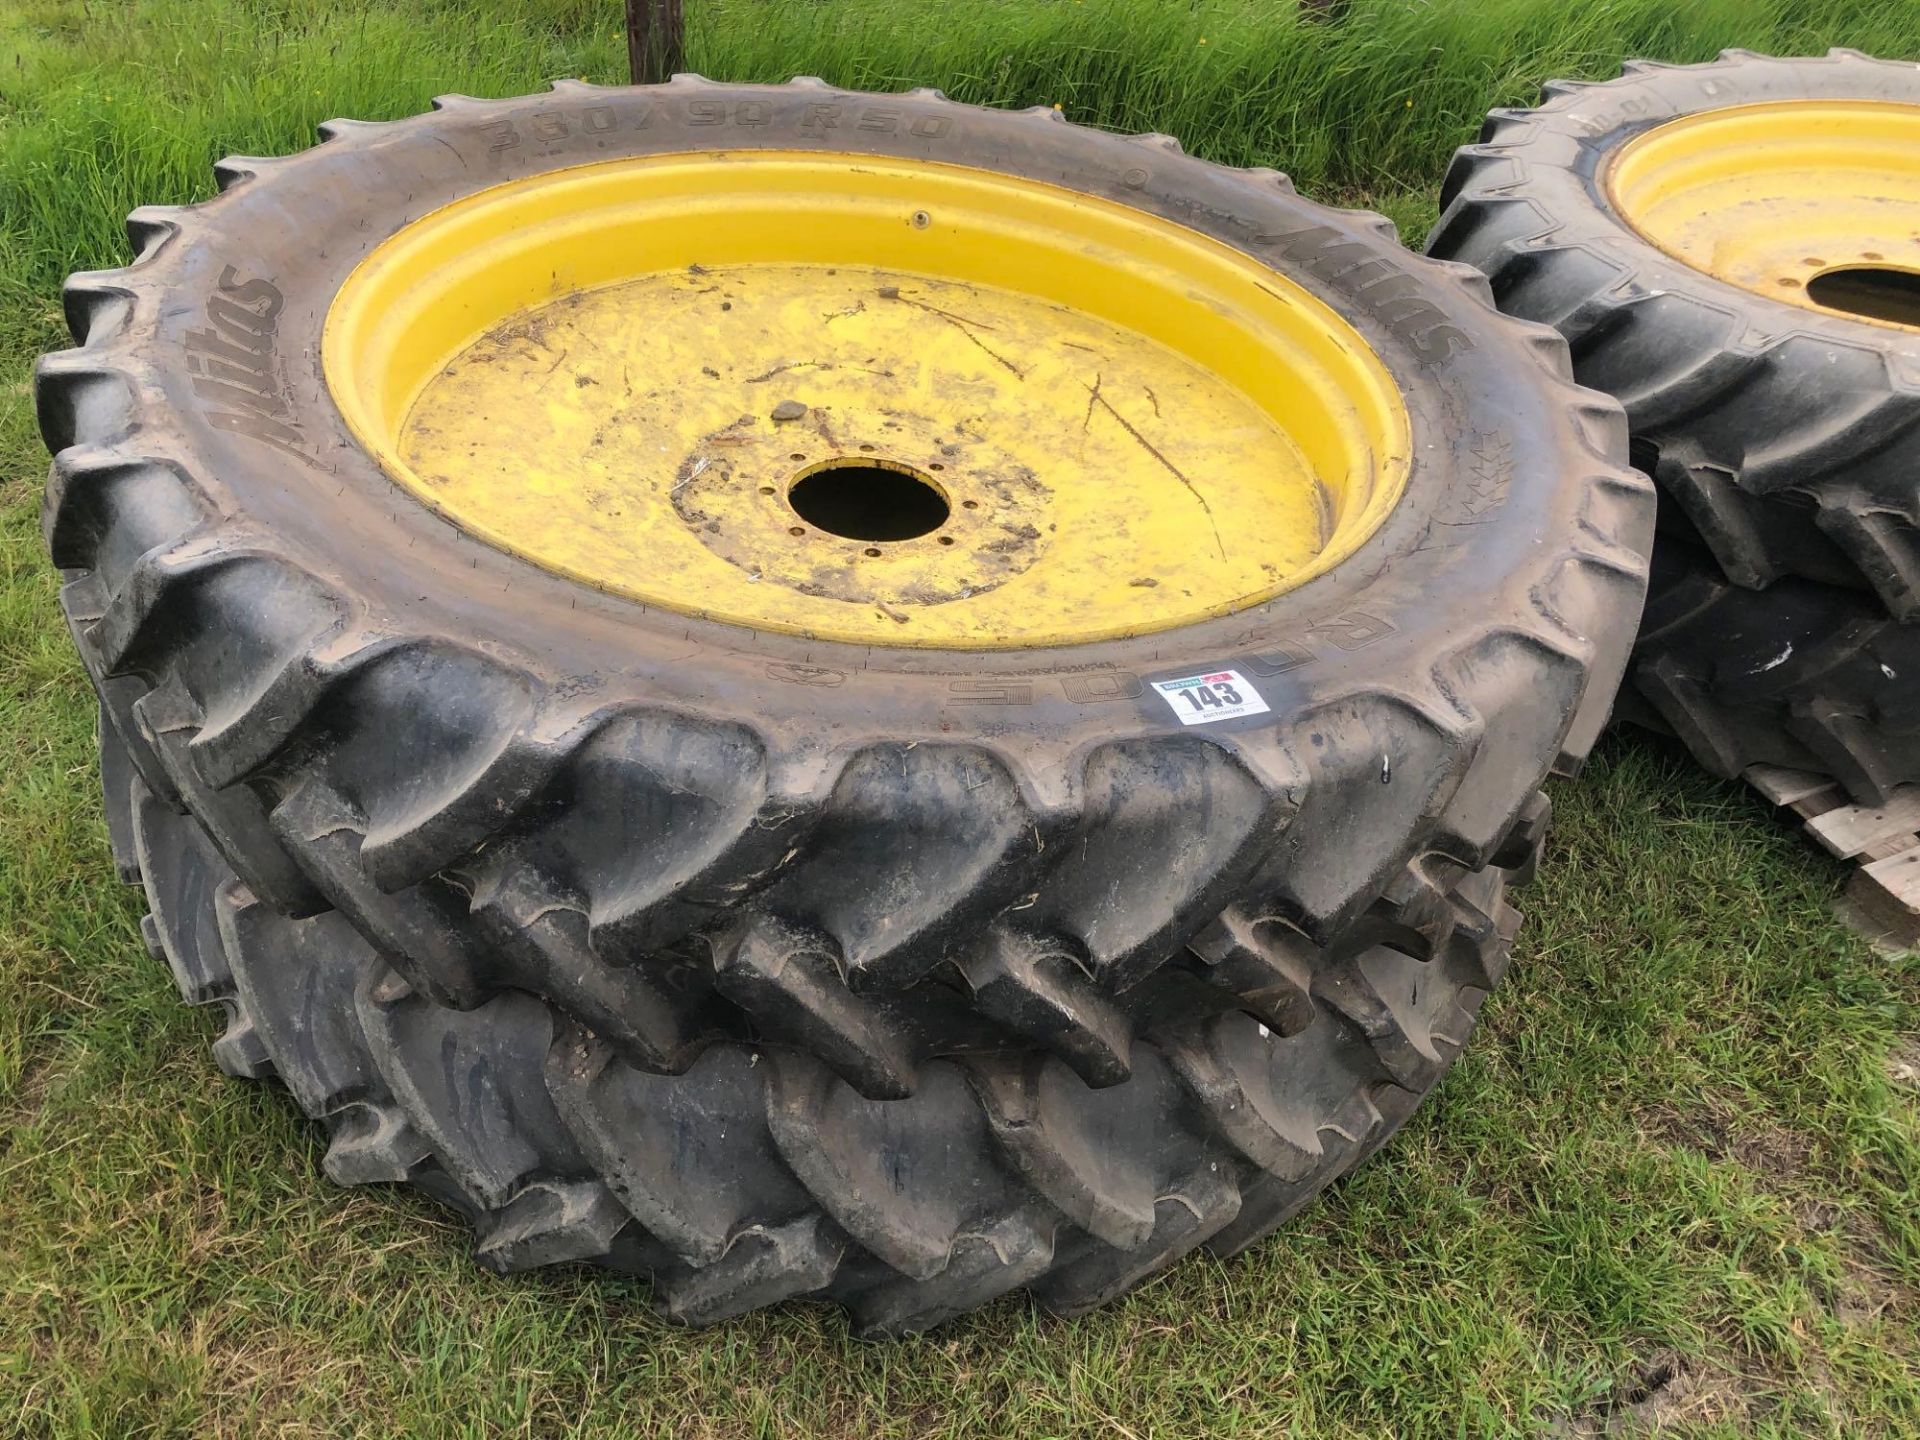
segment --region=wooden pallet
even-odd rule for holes
[[[1745,770],[1742,776],[1770,801],[1794,812],[1816,843],[1833,855],[1856,865],[1846,888],[1841,916],[1875,938],[1903,949],[1920,948],[1920,785],[1903,786],[1892,792],[1886,805],[1877,807],[1850,803],[1841,787],[1828,776],[1758,764]]]

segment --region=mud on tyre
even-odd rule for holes
[[[150,935],[190,999],[226,1005],[225,1068],[280,1078],[330,1132],[330,1176],[418,1183],[474,1217],[482,1259],[502,1268],[586,1258],[652,1274],[669,1314],[704,1321],[797,1295],[843,1300],[871,1330],[912,1330],[1022,1287],[1065,1310],[1103,1301],[1201,1243],[1227,1253],[1262,1235],[1382,1141],[1448,1066],[1506,960],[1508,880],[1537,853],[1548,770],[1576,768],[1608,711],[1644,589],[1652,489],[1627,466],[1619,408],[1570,384],[1560,337],[1497,314],[1477,273],[1408,255],[1379,218],[1305,203],[1280,176],[1193,161],[1172,143],[908,96],[681,80],[665,87],[439,102],[434,114],[383,125],[333,123],[304,155],[224,161],[216,200],[132,216],[135,263],[68,282],[75,348],[42,362],[38,400],[54,464],[45,517],[74,636],[97,688],[116,854],[153,901]],[[815,505],[798,487],[823,473],[844,493]]]

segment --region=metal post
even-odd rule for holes
[[[626,0],[625,9],[630,76],[633,84],[662,83],[682,67],[684,59],[684,32],[682,0]]]

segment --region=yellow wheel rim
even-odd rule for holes
[[[1730,284],[1804,308],[1907,329],[1920,329],[1920,105],[1858,101],[1789,101],[1711,110],[1656,127],[1622,148],[1607,170],[1606,186],[1616,209],[1642,236],[1675,258]]]
[[[1161,630],[1258,604],[1341,563],[1379,526],[1404,489],[1410,446],[1406,414],[1390,374],[1351,326],[1300,287],[1231,248],[1128,207],[987,171],[861,156],[756,151],[665,156],[576,167],[486,190],[404,227],[354,270],[330,309],[322,353],[328,385],[354,433],[403,487],[468,532],[553,571],[647,604],[759,628],[867,644],[986,649],[1081,642]]]

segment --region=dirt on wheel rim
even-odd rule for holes
[[[329,306],[321,356],[330,391],[359,441],[402,486],[467,532],[553,571],[653,606],[826,640],[959,649],[1030,648],[1161,631],[1255,606],[1342,563],[1392,509],[1407,479],[1409,428],[1390,374],[1339,313],[1267,265],[1132,206],[947,163],[810,151],[745,150],[662,155],[564,168],[481,190],[407,225],[358,264]],[[801,500],[839,476],[844,525]]]

